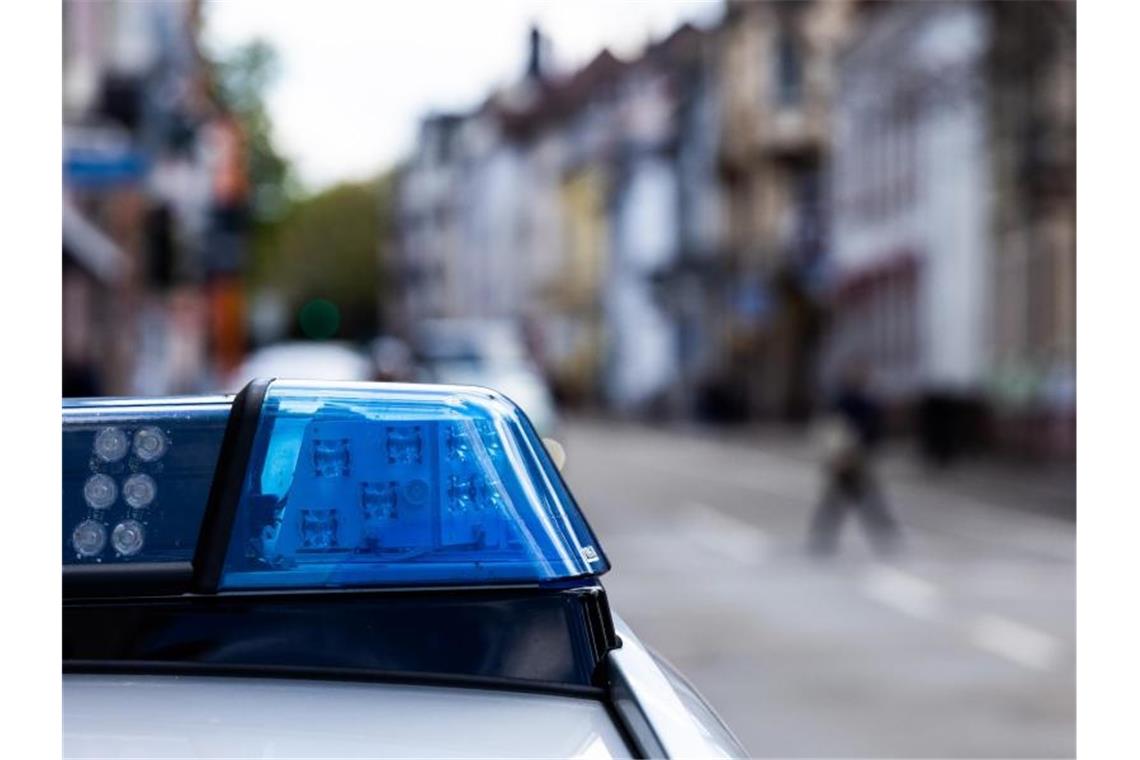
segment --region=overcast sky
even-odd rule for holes
[[[429,110],[451,110],[477,105],[493,87],[514,81],[525,67],[528,26],[536,21],[552,41],[554,59],[560,67],[580,66],[605,46],[620,55],[636,54],[650,37],[659,38],[687,19],[704,26],[721,17],[720,0],[674,0],[658,2],[495,0],[476,2],[337,0],[214,0],[205,7],[205,39],[208,50],[223,51],[259,36],[275,46],[282,60],[281,77],[267,98],[280,148],[295,162],[303,182],[314,189],[340,181],[365,178],[400,159],[410,149],[419,117]]]

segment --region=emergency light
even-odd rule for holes
[[[475,387],[254,380],[235,396],[76,400],[63,402],[62,657],[64,674],[342,680],[542,693],[604,702],[643,757],[745,754],[726,731],[689,715],[712,715],[660,668],[630,633],[620,636],[599,576],[610,566],[529,420],[517,406],[495,391]]]
[[[471,387],[366,383],[254,382],[238,397],[84,400],[63,403],[63,564],[79,573],[186,568],[199,591],[226,591],[541,583],[600,575],[609,569],[606,559],[532,426],[518,407],[495,391]]]

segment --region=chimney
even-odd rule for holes
[[[542,35],[537,25],[532,24],[530,29],[529,38],[529,51],[526,75],[528,79],[538,80],[542,79],[543,71],[542,51],[543,43]]]

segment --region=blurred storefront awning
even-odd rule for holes
[[[71,187],[99,190],[124,185],[136,184],[144,179],[149,169],[149,158],[137,147],[129,132],[118,126],[84,127],[64,125],[63,176],[65,184]]]

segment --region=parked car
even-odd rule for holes
[[[439,319],[422,321],[415,333],[414,349],[419,370],[418,379],[427,382],[483,386],[503,393],[523,409],[542,436],[555,437],[557,422],[557,414],[550,390],[538,369],[527,355],[519,330],[508,320],[475,320]]]
[[[327,341],[295,341],[273,344],[256,350],[250,354],[226,382],[226,390],[236,392],[252,379],[259,377],[275,377],[318,380],[365,381],[375,379],[373,362],[366,354],[347,343]]]

